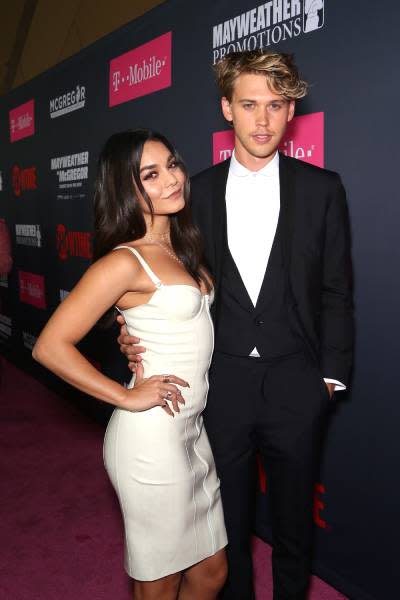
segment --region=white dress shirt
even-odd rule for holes
[[[251,171],[238,162],[233,151],[228,175],[226,191],[227,231],[229,249],[235,262],[253,305],[256,305],[264,277],[277,228],[280,208],[279,153],[277,152],[270,162],[258,171]],[[339,381],[325,378],[325,382],[335,383],[335,390],[342,390],[346,387]],[[249,356],[260,356],[255,347]]]

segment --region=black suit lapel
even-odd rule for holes
[[[228,258],[227,266],[230,275],[229,279],[230,283],[230,287],[235,297],[246,309],[251,310],[254,308],[235,262],[229,250],[227,234],[226,195],[226,190],[227,180],[229,172],[230,159],[220,164],[215,176],[214,188],[213,207],[214,241],[214,252],[215,276],[218,290],[221,282],[222,272],[222,267],[226,258]]]
[[[226,253],[224,263],[224,271],[226,270],[227,277],[226,281],[234,297],[245,309],[250,311],[254,310],[254,306],[235,262],[230,251],[228,244],[226,244]]]

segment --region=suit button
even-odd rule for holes
[[[264,324],[264,320],[261,318],[256,318],[255,320],[255,324],[259,326],[263,325]]]

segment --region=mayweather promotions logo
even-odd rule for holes
[[[23,192],[30,190],[37,190],[37,174],[36,167],[34,166],[27,168],[22,169],[19,165],[15,164],[12,168],[12,186],[13,192],[16,197],[20,197]]]
[[[34,110],[34,101],[33,99],[9,111],[10,136],[10,140],[12,143],[24,138],[32,135],[35,133]]]
[[[109,82],[109,107],[114,106],[171,86],[171,55],[172,33],[169,32],[110,61]]]
[[[15,224],[16,236],[16,244],[21,245],[35,247],[42,247],[42,238],[40,225],[20,224]]]
[[[50,117],[53,119],[75,111],[81,109],[85,106],[86,98],[86,90],[85,86],[81,86],[78,84],[75,88],[56,97],[49,101]]]
[[[92,259],[91,242],[91,232],[71,231],[67,231],[65,225],[59,224],[56,231],[56,244],[60,260],[66,260],[70,257],[79,257],[87,259]]]
[[[230,52],[252,50],[266,48],[272,45],[301,36],[303,34],[322,28],[324,24],[324,0],[270,0],[214,26],[212,31],[213,49],[213,65]]]
[[[320,167],[324,167],[324,112],[320,112],[298,116],[289,122],[284,136],[279,147],[279,151],[283,154]],[[231,157],[234,146],[234,131],[232,129],[224,131],[216,132],[213,135],[213,164],[216,164]]]
[[[303,30],[307,33],[323,27],[324,23],[324,0],[304,0],[303,21]]]

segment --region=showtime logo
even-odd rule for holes
[[[298,159],[320,167],[324,167],[324,112],[319,112],[295,117],[288,125],[284,136],[279,146],[280,152],[287,156]],[[234,146],[234,130],[228,130],[213,133],[213,164],[217,164],[231,157]]]
[[[260,49],[289,40],[323,27],[324,23],[324,0],[270,0],[214,26],[212,31],[213,47],[213,63],[215,63],[231,52]]]
[[[66,226],[60,223],[57,227],[56,236],[56,243],[60,260],[66,260],[70,257],[79,257],[87,259],[92,259],[91,240],[91,232],[67,231]]]
[[[20,271],[18,272],[19,278],[19,296],[21,302],[33,305],[37,308],[46,309],[45,295],[44,276],[28,272]]]
[[[109,107],[114,106],[171,86],[171,58],[172,32],[169,32],[110,61],[109,82]]]
[[[34,101],[33,99],[9,111],[10,134],[10,140],[12,143],[24,138],[32,135],[35,133],[34,110]]]
[[[15,164],[12,168],[12,188],[15,196],[20,197],[23,192],[37,189],[37,175],[36,166],[31,167],[22,169],[19,165]]]

